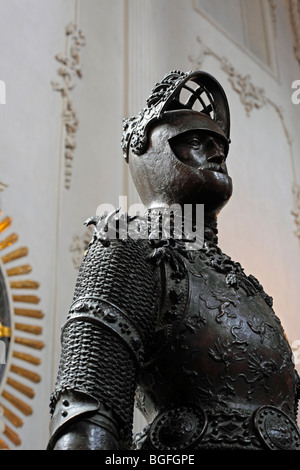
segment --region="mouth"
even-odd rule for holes
[[[198,168],[198,170],[205,170],[217,172],[225,174],[227,174],[224,168],[220,164],[214,163],[206,163]]]

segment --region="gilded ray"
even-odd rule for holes
[[[32,271],[32,267],[28,264],[26,264],[24,265],[8,269],[6,271],[7,276],[11,276],[27,274],[31,272]]]
[[[15,446],[19,446],[21,443],[21,441],[17,433],[10,428],[6,425],[5,427],[4,434]]]
[[[8,217],[6,217],[0,221],[0,233],[2,232],[10,226],[12,222],[12,218],[7,216]]]
[[[16,427],[22,427],[23,425],[23,420],[1,403],[0,405],[3,410],[4,414],[4,417],[9,421]]]
[[[43,341],[40,341],[27,338],[19,337],[15,337],[14,340],[17,344],[21,344],[35,349],[42,350],[45,345]]]
[[[2,257],[2,262],[5,264],[9,262],[13,261],[28,255],[28,248],[26,247],[21,247],[17,249],[6,255]]]
[[[10,281],[10,285],[11,289],[38,289],[40,285],[39,283],[33,280],[28,280],[24,279],[26,280],[12,281]]]
[[[10,369],[10,371],[15,373],[21,376],[26,378],[35,383],[36,383],[40,382],[41,378],[39,374],[36,373],[21,367],[11,364]]]
[[[33,389],[32,388],[25,385],[20,382],[8,377],[6,383],[17,390],[21,393],[22,393],[29,398],[33,398],[35,395],[35,393]]]
[[[41,310],[29,309],[18,308],[14,308],[14,313],[15,315],[29,317],[34,318],[38,318],[40,319],[44,317],[44,315],[42,311]]]
[[[40,298],[34,295],[13,295],[13,301],[18,302],[32,303],[35,304],[39,303],[40,299]]]
[[[41,363],[41,362],[40,358],[37,357],[32,355],[17,351],[13,351],[13,357],[17,358],[18,359],[23,360],[29,363],[36,365],[40,365]]]
[[[0,450],[10,450],[9,446],[1,439],[0,440]]]
[[[14,243],[18,241],[18,235],[14,233],[13,233],[2,241],[0,243],[0,250],[4,250],[3,249],[10,246]]]
[[[5,390],[3,390],[2,394],[3,398],[4,398],[14,406],[26,416],[27,416],[31,415],[33,410],[32,409],[30,406],[21,400]]]
[[[39,335],[42,334],[42,327],[38,326],[25,324],[21,323],[15,323],[15,329],[18,330],[30,333],[35,335]]]

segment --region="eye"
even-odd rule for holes
[[[194,148],[199,148],[201,144],[200,140],[199,139],[195,137],[195,138],[190,139],[187,143],[188,143],[188,145]]]

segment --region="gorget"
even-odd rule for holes
[[[274,449],[283,450],[300,449],[300,434],[296,424],[298,376],[294,367],[291,350],[280,322],[272,308],[272,300],[253,276],[247,276],[239,264],[234,262],[212,242],[206,242],[201,250],[185,252],[181,245],[154,250],[153,257],[161,263],[164,291],[163,305],[153,341],[138,379],[137,405],[151,424],[136,439],[136,447],[142,449],[170,450],[205,449]]]

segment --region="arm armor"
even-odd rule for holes
[[[62,332],[62,349],[56,385],[51,397],[52,431],[49,448],[53,448],[58,437],[66,432],[66,427],[71,421],[88,418],[107,429],[117,437],[120,448],[128,448],[131,444],[134,399],[136,374],[143,361],[144,354],[154,332],[158,308],[160,278],[158,269],[147,259],[151,251],[147,240],[113,240],[107,248],[98,241],[91,243],[82,263],[77,281],[72,305]],[[64,409],[64,402],[69,407]]]

